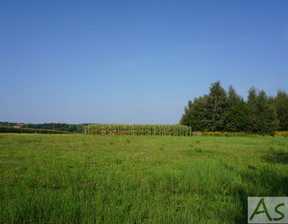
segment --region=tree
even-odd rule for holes
[[[225,91],[221,86],[220,81],[216,81],[218,82],[213,83],[210,88],[210,92],[208,96],[208,117],[208,123],[207,123],[209,131],[220,131],[224,130],[224,116],[227,105],[227,95]]]
[[[287,131],[288,129],[288,96],[286,92],[282,91],[279,90],[276,97],[275,96],[274,103],[279,121],[279,130],[283,131]]]
[[[179,123],[182,125],[191,126],[190,122],[191,120],[191,113],[193,105],[193,102],[190,100],[189,99],[187,107],[184,108],[184,114],[183,114],[181,119]]]
[[[239,103],[240,103],[244,102],[243,98],[239,96],[236,92],[236,91],[232,86],[231,84],[229,87],[227,99],[227,106],[230,107],[238,104]]]
[[[195,98],[194,97],[194,102],[190,101],[188,101],[188,105],[189,106],[185,107],[185,112],[182,117],[180,121],[180,124],[190,126],[193,132],[194,131],[207,131],[207,124],[206,126],[207,120],[206,116],[207,114],[207,105],[208,97],[209,96],[205,95],[203,97]]]
[[[269,103],[269,100],[267,96],[264,91],[260,91],[256,90],[257,89],[253,87],[247,92],[249,93],[248,98],[247,107],[248,105],[247,122],[247,127],[246,131],[248,132],[259,133],[270,133],[277,130],[278,126],[278,122],[276,110],[275,106]]]
[[[194,101],[189,101],[184,113],[180,121],[180,124],[190,126],[193,131],[221,131],[238,132],[243,131],[253,133],[258,133],[262,134],[267,133],[272,133],[278,129],[279,121],[280,119],[280,130],[288,130],[288,95],[283,91],[278,91],[278,94],[276,98],[268,97],[264,91],[260,91],[253,87],[249,89],[247,103],[237,94],[235,89],[230,85],[227,95],[225,91],[221,86],[219,80],[211,85],[209,94],[198,98],[194,98]]]
[[[227,109],[225,115],[225,131],[232,132],[238,132],[245,131],[247,125],[247,121],[246,117],[247,113],[247,107],[242,97],[241,97],[237,94],[235,89],[230,85],[229,87],[227,99]]]
[[[30,123],[29,122],[26,126],[26,128],[33,128],[33,125]]]

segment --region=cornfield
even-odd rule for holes
[[[153,135],[180,136],[190,136],[191,132],[191,127],[184,126],[180,125],[134,125],[114,124],[91,124],[84,127],[85,134],[106,135]]]

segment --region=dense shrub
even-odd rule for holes
[[[276,137],[288,137],[288,131],[276,131],[275,134]]]

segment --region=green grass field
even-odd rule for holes
[[[237,223],[247,223],[247,196],[288,196],[288,138],[264,137],[205,137],[201,136],[185,137],[153,136],[106,136],[80,135],[55,135],[1,134],[0,139],[0,223],[136,223]]]

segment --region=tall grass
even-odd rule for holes
[[[164,136],[162,135],[169,136],[189,136],[191,133],[191,127],[184,126],[180,125],[133,125],[113,124],[92,124],[85,126],[85,132],[86,134],[107,135],[159,135]]]
[[[247,223],[247,196],[287,196],[288,192],[288,138],[252,137],[209,137],[197,136],[189,137],[147,136],[105,136],[83,135],[16,135],[2,134],[0,138],[0,223],[54,223],[150,223],[164,224],[169,223],[209,223],[213,224],[220,223],[238,224]]]

